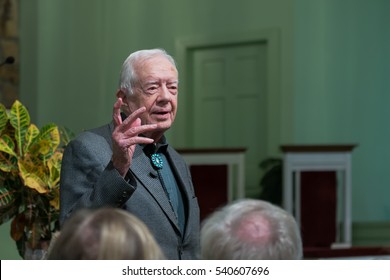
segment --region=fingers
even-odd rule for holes
[[[115,127],[120,126],[123,122],[123,130],[127,130],[129,127],[133,126],[133,122],[143,114],[146,110],[146,108],[144,107],[139,108],[130,115],[123,121],[122,120],[121,112],[121,108],[124,103],[121,97],[118,97],[113,107],[113,120]]]
[[[153,139],[140,136],[139,135],[156,130],[159,126],[156,124],[148,124],[142,125],[140,116],[146,111],[146,107],[139,108],[129,115],[126,119],[122,121],[121,111],[121,107],[124,102],[119,96],[114,105],[113,110],[113,121],[114,125],[113,138],[117,141],[126,146],[130,145],[139,144],[147,144],[155,142]]]
[[[131,125],[129,129],[126,130],[122,133],[127,137],[132,137],[140,135],[138,134],[143,134],[146,132],[152,131],[156,129],[157,128],[157,124],[153,124],[141,125],[141,121],[138,117]]]
[[[146,111],[146,107],[140,107],[140,108],[136,110],[126,118],[123,122],[123,126],[127,129],[132,126],[135,121],[140,118],[141,115]],[[139,125],[141,125],[140,123]]]
[[[141,107],[135,111],[125,119],[126,120],[121,121],[120,125],[117,125],[116,130],[124,135],[128,137],[136,136],[143,133],[155,130],[157,128],[157,124],[148,124],[142,125],[141,122],[140,116],[146,111],[146,107]]]
[[[140,136],[134,136],[136,137],[127,138],[122,140],[121,145],[123,145],[125,147],[129,147],[133,145],[140,144],[152,144],[154,141],[154,139]]]
[[[115,127],[120,126],[118,125],[122,124],[121,111],[120,109],[123,103],[123,102],[122,98],[117,98],[117,100],[114,104],[113,109],[113,122]]]

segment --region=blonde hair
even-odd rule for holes
[[[48,255],[48,259],[76,260],[80,259],[89,260],[123,260],[127,259],[152,260],[165,259],[162,251],[147,227],[140,219],[128,212],[118,208],[101,208],[97,209],[82,209],[73,214],[65,223],[58,237],[52,245]]]

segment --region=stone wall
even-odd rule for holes
[[[19,82],[19,11],[19,0],[0,0],[0,62],[3,62],[9,55],[15,58],[14,64],[5,64],[0,67],[0,103],[4,104],[6,107],[10,107],[14,101],[18,98]]]

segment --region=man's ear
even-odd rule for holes
[[[123,102],[121,106],[121,111],[128,115],[132,113],[130,112],[127,99],[127,96],[123,90],[119,89],[118,90],[116,93],[117,98],[121,98]]]
[[[123,102],[122,108],[123,107],[128,107],[127,102],[127,96],[125,92],[122,89],[118,89],[117,93],[116,94],[117,98],[121,98]]]
[[[126,95],[124,91],[122,89],[118,89],[116,93],[116,97],[119,98],[123,99],[122,100],[126,99]]]

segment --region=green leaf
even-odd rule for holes
[[[41,131],[39,135],[39,151],[44,157],[46,159],[50,158],[58,147],[60,143],[60,135],[58,127],[54,124],[47,124],[41,128]]]
[[[9,119],[7,113],[5,106],[2,104],[0,104],[0,134],[1,134],[7,125]]]
[[[15,149],[15,144],[12,139],[9,135],[2,135],[0,138],[0,151],[1,151],[14,156],[17,157],[17,156],[14,149]]]
[[[25,136],[24,150],[26,154],[27,153],[30,151],[31,144],[35,142],[40,132],[36,125],[32,124],[29,125],[26,135]]]
[[[12,218],[17,213],[18,209],[16,202],[16,195],[17,191],[15,190],[11,190],[5,186],[1,186],[3,187],[0,187],[0,224],[2,224],[6,222]]]
[[[1,170],[8,173],[9,172],[13,171],[11,170],[16,170],[16,168],[13,163],[12,158],[11,158],[4,153],[0,153],[0,170]]]
[[[30,117],[28,111],[25,106],[23,106],[17,99],[12,106],[11,108],[10,115],[10,121],[11,125],[15,128],[15,138],[19,152],[19,156],[22,157],[24,154],[22,149],[24,145],[25,137],[28,127],[30,123]]]
[[[1,186],[0,189],[0,213],[2,208],[8,208],[10,204],[14,203],[16,200],[15,194],[16,190],[11,190],[8,188],[4,186]]]
[[[62,146],[66,146],[75,136],[74,132],[69,129],[70,128],[64,127],[60,127],[59,129],[60,131]]]

